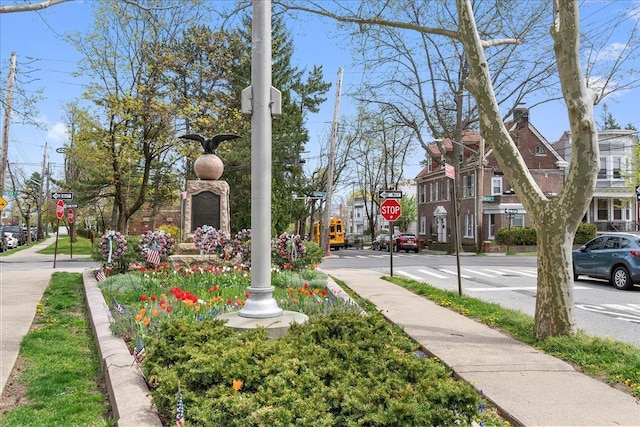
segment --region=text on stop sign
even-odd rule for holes
[[[400,206],[394,205],[383,205],[381,208],[381,212],[383,216],[391,216],[393,217],[397,216],[401,209]]]

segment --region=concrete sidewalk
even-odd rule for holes
[[[54,272],[60,271],[73,272],[80,272],[87,268],[88,257],[75,255],[72,260],[69,254],[56,256],[57,266],[53,268],[54,255],[39,254],[36,252],[56,242],[55,237],[51,237],[25,249],[17,250],[0,258],[0,390],[4,390],[18,356],[21,342],[24,336],[30,329],[35,315],[38,302],[40,302]]]
[[[640,402],[631,396],[600,381],[578,372],[570,365],[464,316],[442,307],[403,288],[381,279],[380,273],[367,270],[339,269],[322,270],[326,273],[344,282],[346,286],[363,298],[371,302],[393,323],[403,328],[405,332],[422,345],[427,353],[437,357],[460,378],[471,384],[499,408],[504,416],[514,425],[537,426],[640,426]]]

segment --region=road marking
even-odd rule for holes
[[[619,304],[604,304],[600,306],[587,304],[577,304],[576,307],[584,310],[598,313],[611,315],[616,319],[636,323],[640,323],[640,314],[640,305],[634,304],[623,305]],[[630,311],[632,313],[621,313],[620,311]],[[621,310],[619,311],[611,311],[612,310]]]
[[[497,277],[494,275],[490,275],[479,271],[466,268],[462,269],[466,271],[467,271],[473,274],[478,274],[487,277],[491,277],[489,278]]]
[[[422,282],[424,279],[418,276],[413,275],[409,273],[402,271],[397,271],[398,273],[411,279],[417,281]]]
[[[467,290],[472,291],[480,292],[497,291],[525,291],[529,290],[538,291],[536,286],[527,287],[523,286],[521,287],[495,287],[473,288],[467,288]],[[572,289],[577,290],[582,290],[589,289],[591,288],[585,287],[576,286]]]
[[[449,277],[447,276],[441,275],[436,273],[425,270],[417,270],[420,272],[428,275],[431,276],[442,279],[446,279]]]
[[[504,271],[512,273],[530,277],[537,277],[537,274],[529,273],[526,272],[521,270],[517,270],[503,269]]]
[[[442,268],[439,268],[439,270],[457,277],[457,273],[451,270],[446,269]],[[460,277],[468,279],[470,279],[473,277],[467,275],[461,274]]]

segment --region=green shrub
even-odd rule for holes
[[[468,425],[479,416],[479,398],[470,385],[453,379],[451,374],[437,359],[429,358],[417,350],[417,345],[378,315],[363,316],[351,311],[333,311],[312,319],[305,325],[293,325],[286,336],[277,340],[270,340],[263,329],[240,333],[223,326],[222,322],[211,320],[196,323],[175,319],[164,325],[164,329],[149,342],[143,368],[151,386],[151,396],[166,426],[174,420],[178,387],[182,390],[186,420],[189,425],[210,426],[349,426]]]
[[[512,227],[510,228],[500,228],[496,236],[495,240],[497,244],[505,245],[509,244],[514,246],[519,245],[537,245],[537,236],[535,228],[529,227]]]
[[[578,227],[576,234],[574,238],[574,244],[579,244],[581,245],[587,242],[593,238],[596,237],[597,231],[596,225],[587,223],[581,223]]]
[[[537,234],[535,228],[531,227],[511,227],[510,232],[508,228],[500,228],[496,236],[495,240],[497,244],[505,245],[510,244],[515,246],[520,245],[537,245]],[[574,244],[583,244],[596,236],[597,230],[595,224],[581,223],[578,227],[574,240]]]

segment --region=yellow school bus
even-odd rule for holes
[[[345,243],[344,236],[345,238],[345,231],[344,227],[343,220],[339,218],[330,218],[329,235],[329,244],[331,249],[340,249],[344,247]],[[319,221],[314,223],[314,230],[313,239],[317,244],[321,245],[321,224]]]

